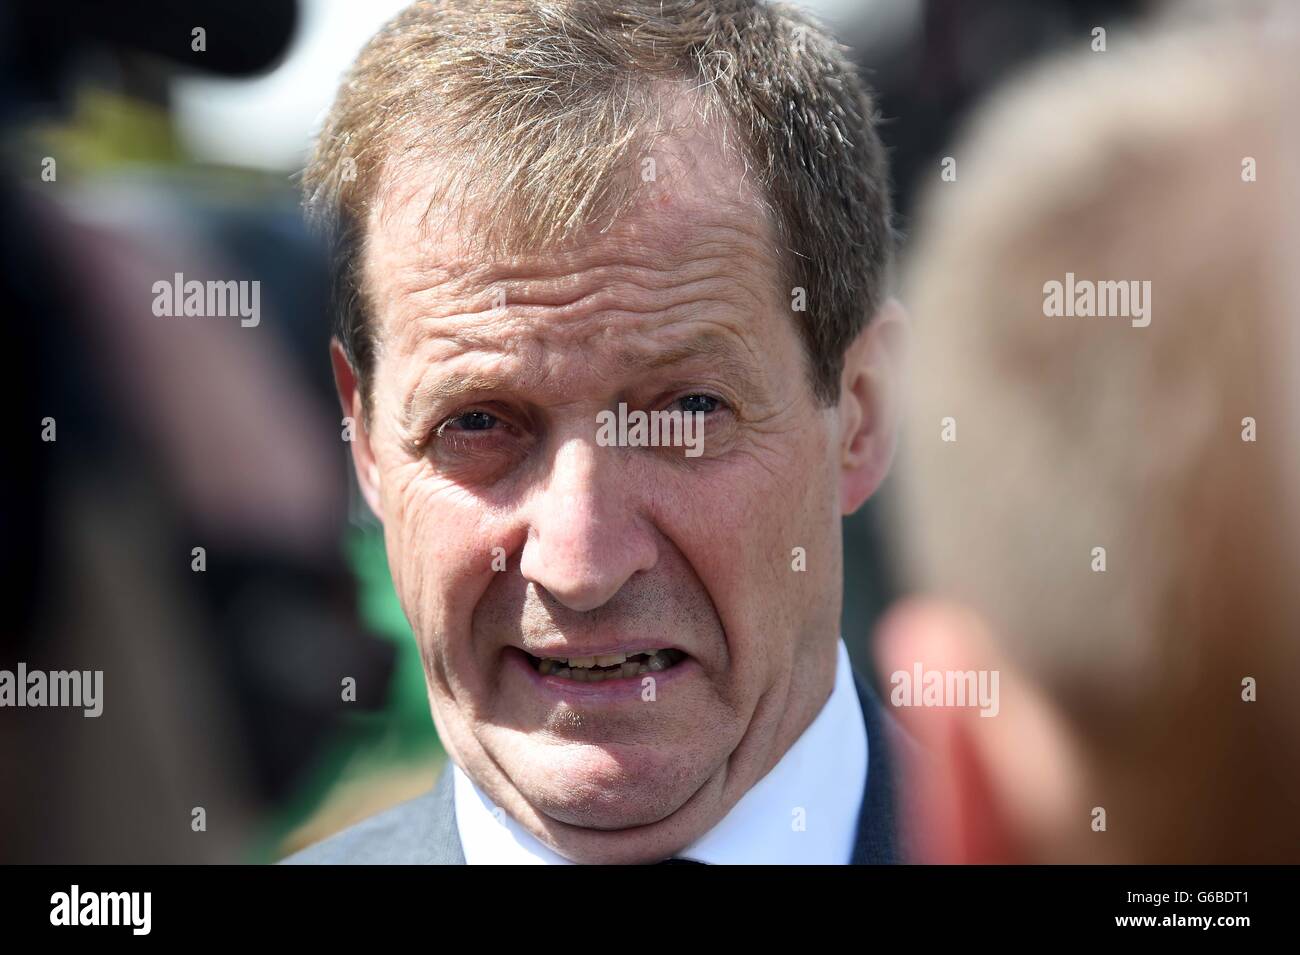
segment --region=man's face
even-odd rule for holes
[[[831,688],[840,606],[840,436],[837,410],[815,402],[790,300],[770,251],[771,227],[729,160],[698,136],[661,164],[657,184],[614,229],[582,239],[564,251],[479,260],[456,235],[420,223],[430,200],[418,184],[394,189],[371,222],[365,271],[378,332],[370,424],[357,452],[363,486],[383,521],[393,581],[422,653],[436,726],[451,755],[493,799],[550,846],[577,861],[645,861],[676,851],[708,830],[771,768],[820,708]],[[601,446],[597,414],[624,404],[631,411],[704,411],[703,453],[688,457],[683,447]],[[650,663],[639,653],[673,650]]]

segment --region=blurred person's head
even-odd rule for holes
[[[1296,42],[1293,30],[1240,21],[1110,40],[1111,52],[1062,57],[1004,93],[975,119],[972,135],[954,148],[958,179],[934,186],[904,287],[915,322],[915,380],[899,479],[906,499],[900,519],[920,593],[881,624],[879,656],[898,715],[930,754],[911,773],[912,823],[922,859],[946,861],[1202,861],[1295,859],[1300,824],[1293,813],[1300,747],[1300,592],[1290,578],[1297,564],[1300,424],[1295,264],[1298,250],[1294,112]],[[983,707],[955,705],[966,674],[983,674],[998,694]]]
[[[827,700],[834,677],[842,591],[841,516],[858,508],[884,477],[892,451],[892,345],[900,317],[884,295],[891,252],[886,166],[869,99],[838,46],[787,9],[750,0],[451,3],[415,4],[370,42],[339,94],[304,182],[309,207],[335,239],[340,306],[333,360],[345,411],[358,421],[353,453],[364,496],[383,523],[394,584],[423,656],[434,722],[452,757],[492,799],[552,848],[579,862],[659,859],[703,835],[776,763]],[[685,448],[686,417],[674,446],[643,446],[631,430],[613,447],[610,415],[688,413],[704,430]]]

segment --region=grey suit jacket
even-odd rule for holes
[[[448,766],[431,791],[373,817],[283,860],[283,864],[466,864],[456,825],[453,794],[453,775]],[[854,678],[867,729],[869,762],[851,864],[888,864],[900,861],[893,757],[903,748],[915,746],[883,709],[872,689],[855,671]]]

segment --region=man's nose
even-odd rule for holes
[[[570,609],[582,613],[606,604],[636,572],[654,567],[658,550],[651,532],[632,506],[637,496],[628,482],[630,476],[617,450],[599,447],[584,439],[570,439],[558,448],[544,484],[530,500],[530,525],[520,562],[521,574]]]

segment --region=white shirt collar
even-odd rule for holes
[[[836,675],[832,692],[819,714],[769,773],[747,792],[721,821],[676,857],[714,864],[847,864],[851,859],[865,786],[868,758],[868,739],[847,650],[842,640],[837,645]],[[453,764],[456,823],[467,864],[570,864],[568,860],[546,847],[499,807],[494,806],[463,771]]]

